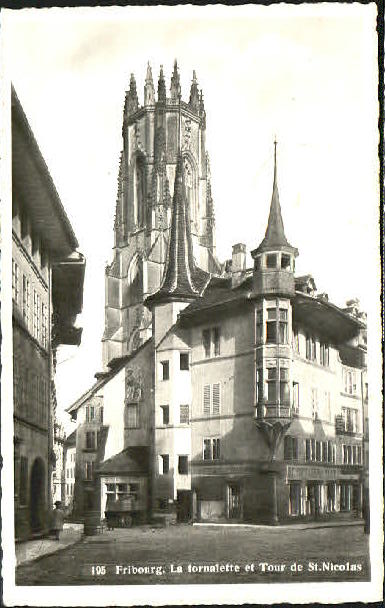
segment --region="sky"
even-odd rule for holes
[[[359,297],[363,309],[375,314],[379,281],[377,83],[377,41],[375,29],[376,5],[340,4],[311,5],[166,7],[82,8],[6,10],[1,13],[6,74],[13,82],[79,242],[79,250],[87,257],[83,310],[76,323],[83,328],[82,346],[59,348],[56,380],[59,416],[68,430],[72,429],[63,411],[94,383],[94,374],[101,370],[101,341],[104,325],[104,269],[112,261],[113,228],[124,97],[131,73],[135,73],[140,104],[148,60],[156,83],[162,63],[168,87],[175,57],[178,61],[183,99],[188,100],[193,68],[204,94],[207,122],[207,148],[209,152],[216,219],[217,253],[221,261],[230,258],[232,244],[245,242],[248,252],[257,246],[264,236],[272,190],[274,137],[278,142],[278,181],[283,218],[288,241],[298,248],[297,274],[312,273],[320,292],[327,292],[332,302],[343,307],[348,298]]]

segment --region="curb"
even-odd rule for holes
[[[249,524],[245,524],[213,523],[215,522],[209,523],[197,522],[193,523],[193,526],[200,527],[207,527],[236,528],[241,528],[271,530],[308,530],[330,528],[335,528],[357,526],[364,526],[364,520],[357,520],[355,521],[325,522],[314,524],[293,524],[285,525]]]
[[[19,564],[16,565],[16,569],[24,566],[29,564],[33,562],[39,561],[44,558],[50,556],[54,555],[78,544],[83,540],[83,535],[81,535],[78,539],[73,542],[66,544],[68,545],[62,546],[57,548],[52,551],[39,555],[30,559],[25,560]]]

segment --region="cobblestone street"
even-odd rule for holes
[[[159,529],[148,527],[109,531],[97,536],[85,537],[80,542],[57,553],[17,567],[16,584],[21,585],[143,584],[288,582],[359,581],[369,580],[368,538],[360,526],[309,529],[252,527],[196,527],[186,525]]]

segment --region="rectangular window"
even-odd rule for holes
[[[189,354],[187,353],[180,353],[180,370],[185,371],[189,370]]]
[[[275,269],[277,266],[277,255],[275,254],[267,254],[266,257],[266,267],[269,269]]]
[[[46,348],[47,346],[47,321],[48,323],[47,314],[47,308],[46,304],[42,303],[41,308],[41,325],[42,323],[41,339],[43,347]]]
[[[165,381],[169,380],[169,362],[168,360],[166,361],[161,361],[162,371],[162,380]]]
[[[186,455],[179,455],[178,458],[178,473],[182,475],[184,475],[188,474],[188,456]]]
[[[277,344],[277,339],[276,316],[276,308],[269,308],[267,310],[266,333],[266,343],[272,343]]]
[[[211,439],[204,439],[203,442],[203,460],[211,460],[212,458],[211,443]]]
[[[27,327],[29,327],[30,317],[30,282],[26,275],[23,275],[23,303],[22,307],[23,311],[23,319]]]
[[[293,331],[293,348],[295,352],[299,354],[300,353],[299,338],[299,334],[298,329],[294,328]]]
[[[180,405],[180,424],[189,424],[189,405],[187,404],[182,404],[184,405]]]
[[[311,441],[310,439],[306,439],[305,448],[305,455],[306,461],[311,461]]]
[[[213,442],[212,445],[213,460],[220,459],[220,440],[219,438],[215,438],[211,441]]]
[[[286,270],[290,270],[290,256],[285,254],[281,254],[281,269]]]
[[[329,344],[321,342],[320,345],[320,361],[321,365],[328,367],[329,365]]]
[[[104,408],[102,405],[99,409],[99,421],[102,425],[103,424],[104,412]]]
[[[325,440],[323,443],[322,441],[322,461],[324,462],[328,462],[328,444]]]
[[[213,344],[214,356],[219,356],[220,354],[220,328],[218,327],[214,327],[212,331],[213,337]]]
[[[269,402],[274,403],[277,401],[277,385],[276,387],[277,372],[276,368],[268,368],[267,371],[267,397]]]
[[[297,382],[293,382],[293,413],[298,414],[299,412],[299,383]]]
[[[279,343],[282,344],[287,344],[288,342],[288,313],[287,309],[279,309]]]
[[[127,407],[127,428],[138,428],[139,426],[139,411],[138,404],[136,403],[134,404],[129,404],[125,407]]]
[[[308,360],[315,361],[316,359],[316,340],[313,336],[307,335],[306,338],[306,357]]]
[[[349,408],[341,408],[341,410],[344,426],[344,431],[352,433],[357,433],[358,412],[356,410]]]
[[[209,329],[205,329],[202,333],[202,341],[204,350],[205,358],[209,358],[211,354],[211,333]]]
[[[85,479],[90,481],[93,480],[93,473],[94,463],[91,461],[86,461],[85,464]]]
[[[164,425],[168,425],[169,423],[169,406],[167,405],[163,405],[162,407],[161,405],[162,413],[162,424]]]
[[[284,442],[284,459],[290,461],[294,460],[298,460],[298,441],[296,437],[286,436],[285,435]]]
[[[96,449],[96,432],[94,431],[90,431],[86,432],[86,449]]]
[[[316,388],[312,388],[311,391],[312,414],[313,421],[314,420],[318,419],[318,389]]]
[[[316,460],[316,443],[315,439],[311,439],[311,460],[314,461]]]
[[[328,463],[332,463],[333,461],[333,445],[331,441],[328,441],[327,444],[327,461]]]
[[[256,310],[256,343],[259,344],[263,343],[263,311],[261,310]]]
[[[19,491],[19,502],[21,506],[27,505],[28,499],[27,501],[28,491],[28,461],[26,457],[22,456],[20,458],[20,468]]]
[[[288,376],[288,369],[286,368],[281,367],[280,370],[280,403],[284,405],[289,405],[290,403],[290,394]]]
[[[12,261],[12,293],[13,299],[17,305],[18,303],[19,305],[19,293],[20,289],[19,280],[19,268],[18,264],[14,261]]]
[[[160,456],[160,474],[168,474],[169,472],[169,456],[168,454],[164,454]]]
[[[321,443],[320,441],[316,441],[316,461],[319,462],[321,461]]]
[[[362,450],[361,446],[357,446],[357,464],[362,464]]]
[[[257,404],[262,400],[263,396],[263,374],[261,369],[256,369],[256,402]]]

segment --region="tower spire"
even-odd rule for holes
[[[274,168],[273,189],[269,215],[265,236],[258,248],[257,252],[270,249],[270,248],[285,247],[291,247],[285,236],[280,204],[277,180],[277,142],[275,137],[274,142]]]
[[[165,269],[161,286],[159,290],[147,298],[146,302],[150,307],[154,303],[159,303],[169,301],[190,301],[200,296],[207,285],[211,275],[197,267],[193,255],[193,249],[189,215],[184,182],[183,158],[179,152],[177,162],[172,209],[172,214],[169,243]]]

